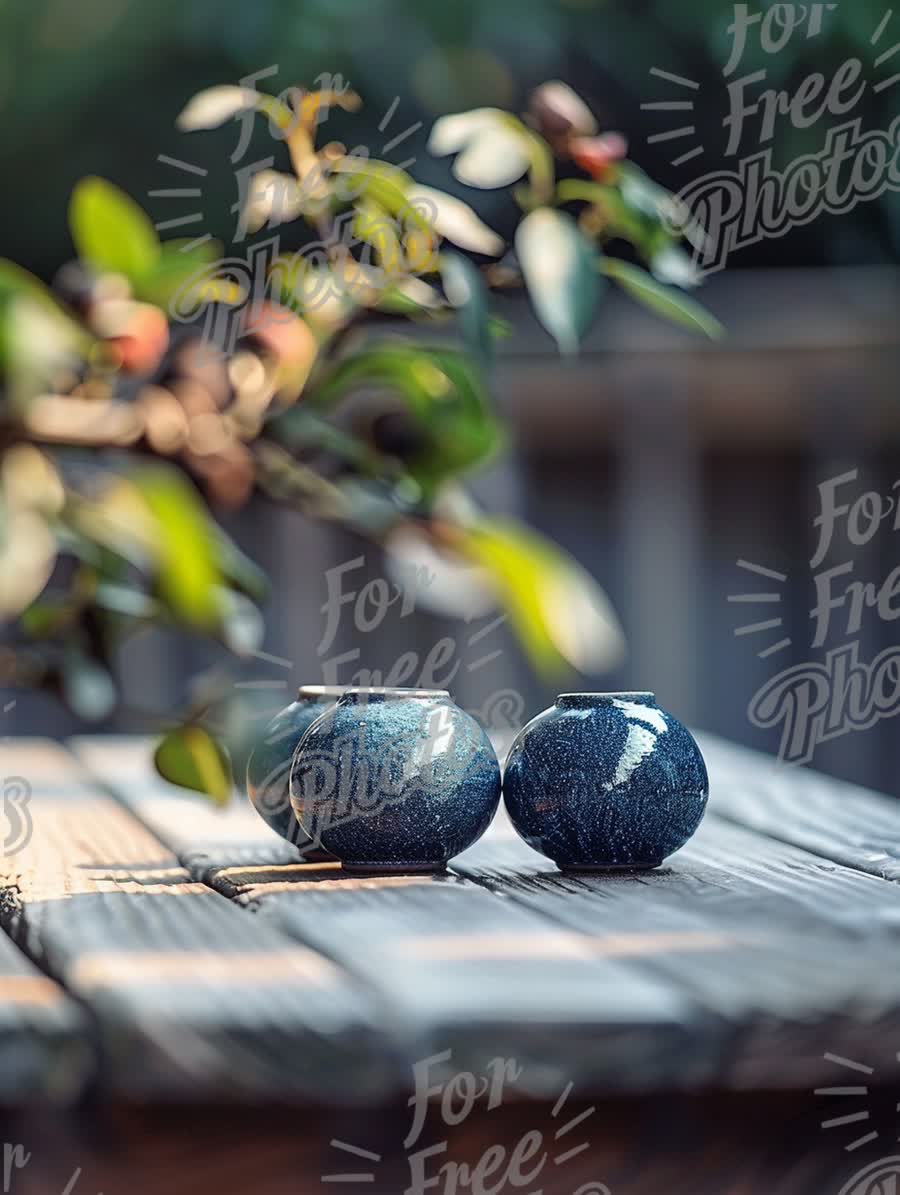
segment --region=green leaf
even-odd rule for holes
[[[409,516],[409,501],[398,493],[398,487],[389,485],[382,481],[351,476],[336,483],[341,499],[342,509],[340,517],[342,525],[356,534],[373,541],[381,541]]]
[[[218,563],[218,549],[212,525],[194,489],[176,471],[165,468],[151,468],[135,474],[134,481],[155,522],[157,582],[160,596],[177,618],[191,626],[207,630],[217,629],[220,625],[220,606],[217,591],[222,579]]]
[[[74,615],[71,601],[67,598],[42,596],[20,613],[18,621],[20,629],[27,636],[34,639],[44,639],[52,636],[69,625],[73,620]]]
[[[401,278],[394,283],[386,285],[379,293],[373,308],[386,313],[409,316],[411,318],[429,318],[441,311],[444,305],[442,298],[436,289],[419,278],[413,277]]]
[[[490,329],[486,287],[481,273],[467,258],[455,253],[443,253],[440,258],[440,269],[445,293],[451,305],[457,312],[463,337],[474,357],[484,365],[491,361],[493,353],[493,343]]]
[[[227,806],[232,790],[231,770],[228,756],[224,748],[202,727],[191,725],[170,731],[158,745],[154,754],[154,764],[160,776],[171,783],[207,795],[216,806]]]
[[[656,183],[638,167],[629,162],[621,162],[618,168],[621,192],[625,201],[633,208],[651,216],[660,217],[664,206],[672,201],[673,197],[670,192]]]
[[[399,343],[363,349],[340,362],[315,393],[315,403],[320,406],[333,405],[360,388],[390,390],[403,400],[422,431],[422,444],[403,464],[427,495],[433,493],[441,481],[486,459],[497,449],[501,438],[500,428],[489,408],[488,397],[481,374],[465,354],[443,347],[410,345]]]
[[[244,595],[224,586],[217,589],[216,594],[219,606],[222,640],[231,652],[239,656],[247,656],[257,651],[261,646],[264,637],[265,627],[261,613],[255,604]]]
[[[559,203],[586,202],[599,209],[603,218],[603,234],[608,237],[620,237],[641,250],[653,240],[646,215],[629,207],[616,187],[580,179],[567,179],[559,182],[555,191]]]
[[[0,305],[0,364],[5,374],[7,399],[11,408],[20,415],[27,409],[33,399],[53,388],[55,377],[78,365],[80,352],[90,340],[81,334],[80,329],[57,309],[53,310],[35,299],[31,293],[24,293]]]
[[[364,199],[357,203],[352,226],[353,235],[358,240],[372,247],[377,261],[388,276],[398,275],[403,265],[402,248],[397,234],[395,222],[384,208],[370,199]]]
[[[590,324],[599,296],[593,249],[569,214],[550,208],[540,208],[526,215],[516,231],[515,248],[532,304],[539,320],[557,342],[562,353],[569,354],[577,351],[579,340]]]
[[[73,190],[69,207],[69,221],[72,238],[79,258],[97,271],[122,273],[136,285],[154,269],[160,256],[160,243],[151,221],[134,200],[108,181],[94,176],[81,180]]]
[[[553,193],[555,178],[555,167],[553,153],[546,141],[536,133],[522,126],[522,130],[529,155],[530,199],[529,206],[550,202]]]
[[[649,274],[640,268],[613,258],[601,257],[596,266],[607,276],[613,279],[629,294],[647,307],[663,317],[692,331],[702,333],[712,339],[717,339],[724,335],[724,329],[717,319],[696,301],[687,297],[678,290],[659,283]]]
[[[62,309],[49,289],[34,275],[10,260],[0,258],[0,303],[21,296],[25,296],[43,308],[49,315],[62,318],[64,314]]]
[[[162,243],[157,261],[134,287],[136,296],[140,299],[166,309],[173,299],[192,279],[209,279],[209,267],[221,258],[223,248],[219,242],[213,241],[185,250],[185,241],[179,240]]]
[[[369,200],[385,211],[426,232],[430,231],[431,225],[426,217],[410,200],[410,194],[415,184],[411,176],[391,164],[376,160],[359,157],[348,156],[331,163],[332,172],[341,176],[336,198],[348,200]]]
[[[7,369],[13,357],[19,365],[27,365],[23,358],[38,350],[40,356],[47,357],[49,348],[47,332],[53,341],[74,352],[90,343],[90,339],[60,306],[50,290],[36,277],[12,261],[0,258],[0,373]],[[32,323],[45,329],[39,336],[40,345],[25,347],[21,345],[21,329],[14,328],[14,323],[26,309],[33,313]]]
[[[62,696],[67,705],[78,717],[91,721],[101,721],[112,713],[116,704],[116,688],[108,669],[99,661],[91,657],[78,646],[70,642],[64,654],[61,670]]]
[[[213,539],[213,549],[216,566],[224,579],[232,588],[244,594],[255,602],[263,601],[269,594],[269,583],[266,574],[250,557],[246,555],[218,524],[210,522],[209,526]]]
[[[107,612],[125,619],[148,621],[157,617],[160,613],[158,605],[151,597],[139,590],[127,585],[110,582],[102,582],[95,587],[94,600],[96,605]]]
[[[514,325],[509,321],[501,317],[491,314],[488,318],[488,330],[492,341],[510,339],[514,333]]]
[[[621,238],[633,246],[645,261],[649,262],[658,254],[675,245],[676,241],[656,207],[646,202],[636,203],[626,198],[625,184],[615,186],[579,179],[565,179],[556,186],[556,197],[559,203],[586,202],[598,211],[601,217],[600,235],[605,239]],[[657,188],[661,195],[668,194]]]
[[[55,565],[57,550],[54,535],[43,514],[35,510],[11,507],[0,489],[0,620],[18,618],[22,611],[41,595],[50,579]]]
[[[484,568],[498,596],[508,610],[512,626],[536,668],[549,677],[573,668],[585,673],[601,672],[615,666],[623,655],[624,641],[619,622],[604,592],[583,568],[554,545],[534,532],[511,521],[481,519],[476,524],[453,530],[460,535],[455,547],[461,555]]]

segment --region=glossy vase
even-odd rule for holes
[[[324,857],[324,852],[313,850],[311,841],[299,825],[291,806],[289,788],[291,762],[298,743],[314,721],[331,708],[344,691],[342,687],[316,686],[301,686],[296,700],[278,713],[266,727],[247,764],[246,787],[251,803],[266,823],[281,836],[298,846],[307,858]]]
[[[562,870],[594,870],[655,867],[689,840],[701,821],[708,798],[708,775],[698,744],[684,726],[658,706],[652,693],[566,694],[522,729],[509,752],[503,782],[504,801],[515,830],[534,848],[553,859]]]
[[[305,834],[352,870],[417,872],[442,870],[450,858],[467,848],[485,832],[497,809],[501,788],[499,763],[485,732],[474,719],[457,707],[445,691],[405,689],[348,689],[332,709],[315,721],[297,747],[291,774],[291,800]]]

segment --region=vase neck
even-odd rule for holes
[[[433,690],[410,688],[367,687],[351,687],[346,689],[340,699],[341,705],[378,703],[387,701],[414,700],[425,702],[443,702],[451,699],[447,690]]]
[[[314,701],[337,700],[346,692],[346,686],[304,685],[298,689],[298,700]]]
[[[656,704],[655,696],[652,692],[644,691],[623,691],[604,693],[568,693],[559,695],[556,700],[557,707],[565,709],[587,709],[622,702],[651,706]]]

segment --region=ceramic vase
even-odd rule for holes
[[[291,801],[304,832],[351,870],[421,872],[443,870],[448,860],[471,845],[488,827],[498,807],[501,789],[499,764],[488,737],[477,722],[453,703],[448,692],[410,689],[348,689],[332,709],[315,721],[297,746],[291,774]]]
[[[562,870],[592,870],[654,868],[689,840],[701,821],[708,799],[708,776],[698,743],[681,723],[658,706],[651,692],[565,694],[523,728],[509,752],[503,780],[504,801],[514,827],[529,845],[551,858]]]
[[[281,836],[298,846],[307,858],[325,857],[325,852],[313,850],[310,840],[298,823],[290,802],[289,785],[291,762],[298,743],[314,721],[331,708],[344,691],[343,687],[317,686],[301,686],[296,700],[278,713],[266,727],[247,764],[246,787],[251,803],[266,823]]]

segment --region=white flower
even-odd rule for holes
[[[499,256],[504,250],[504,240],[483,222],[469,205],[459,199],[444,192],[425,186],[417,185],[408,192],[409,203],[419,209],[437,233],[462,248],[489,256]]]
[[[233,85],[221,85],[206,89],[196,94],[188,103],[176,119],[176,126],[183,131],[193,131],[218,127],[230,118],[247,109],[255,107],[260,97],[260,93],[252,89]]]
[[[498,109],[483,108],[440,118],[433,126],[428,145],[429,151],[437,156],[459,153],[452,169],[455,177],[465,184],[484,188],[495,188],[509,185],[521,178],[528,168],[530,161],[527,139],[507,114]]]
[[[249,187],[244,216],[248,231],[255,232],[267,224],[273,226],[292,221],[299,217],[303,208],[303,192],[295,177],[265,168],[254,176]]]

